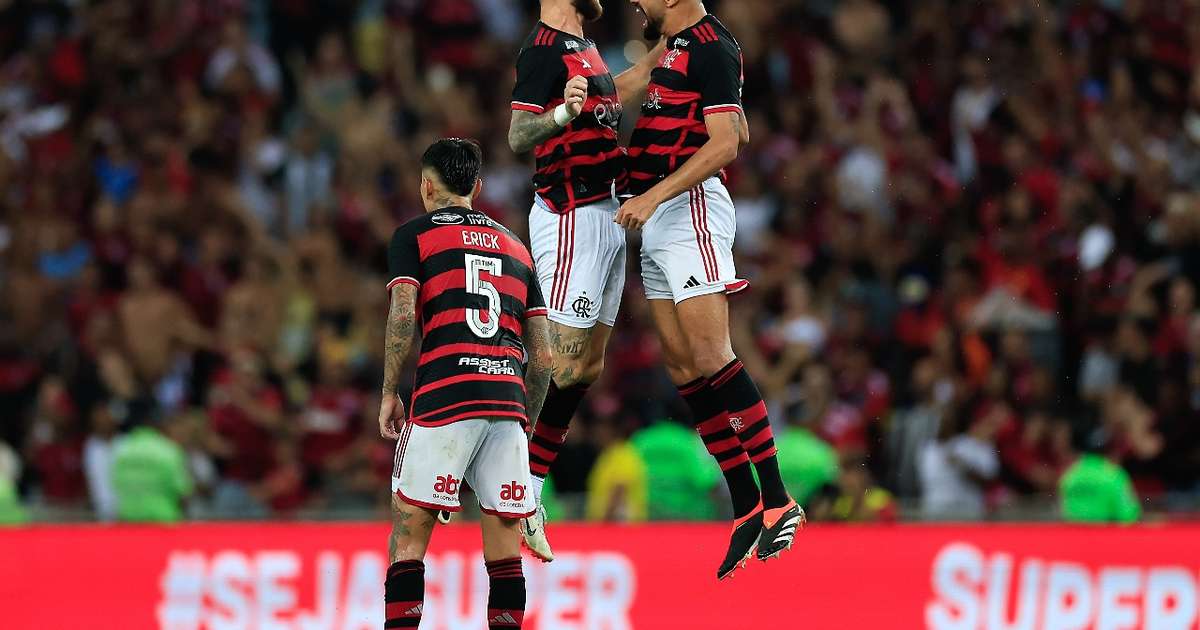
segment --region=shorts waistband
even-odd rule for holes
[[[615,180],[610,183],[610,192],[609,197],[578,206],[575,209],[589,208],[613,214],[615,214],[619,206],[619,200],[616,191],[616,182]],[[535,193],[534,196],[534,204],[544,211],[556,214],[563,214],[563,212],[556,212],[543,200],[541,196]],[[616,202],[618,207],[612,207],[611,202]]]

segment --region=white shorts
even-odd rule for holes
[[[473,489],[482,511],[489,514],[511,518],[522,518],[530,515],[536,510],[530,482],[527,437],[519,422],[508,420],[469,419],[438,427],[425,427],[406,422],[397,445],[392,476],[392,492],[405,502],[420,507],[455,512],[461,510],[460,494],[464,480]]]
[[[529,220],[531,251],[540,287],[548,308],[548,318],[556,323],[576,328],[592,328],[597,322],[610,326],[615,323],[624,287],[626,246],[624,230],[613,221],[620,204],[614,197],[579,207],[565,214],[554,214],[536,201],[531,210]]]
[[[641,256],[642,276],[647,299],[671,299],[678,303],[689,298],[716,293],[736,293],[749,287],[749,281],[737,278],[732,250],[736,228],[735,212],[732,201],[723,183],[715,176],[695,187],[661,204],[643,228]]]

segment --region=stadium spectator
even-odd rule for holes
[[[674,421],[661,420],[634,433],[630,441],[644,464],[648,513],[650,518],[658,520],[711,520],[718,517],[717,504],[712,499],[717,491],[721,479],[719,470],[711,465],[711,459],[694,430]]]
[[[737,267],[754,288],[731,303],[734,345],[763,392],[783,442],[790,434],[830,480],[830,452],[859,457],[907,515],[922,516],[921,503],[965,498],[970,516],[996,515],[1031,500],[1050,518],[1075,430],[1106,435],[1106,455],[1129,474],[1147,510],[1200,511],[1200,286],[1200,30],[1196,2],[799,1],[707,1],[744,45],[746,108],[754,138],[726,174],[738,207]],[[88,458],[109,438],[101,407],[128,410],[128,417],[188,418],[168,425],[186,450],[197,489],[195,515],[242,516],[311,509],[376,509],[380,498],[370,487],[390,458],[388,445],[360,431],[383,346],[377,325],[385,243],[395,225],[416,213],[417,151],[436,136],[473,135],[487,148],[483,209],[521,230],[530,164],[505,148],[511,59],[533,4],[479,0],[274,4],[265,12],[241,3],[135,2],[0,4],[0,411],[0,440],[20,458],[13,489],[36,519],[97,512]],[[716,517],[711,470],[691,461],[693,441],[672,442],[679,403],[662,373],[636,271],[632,269],[605,376],[589,397],[614,401],[648,467],[649,517]],[[599,452],[595,410],[583,410],[550,480],[564,506],[581,506]],[[620,72],[641,26],[612,6],[593,31],[608,65]]]
[[[193,490],[192,480],[188,470],[186,456],[182,449],[152,424],[155,420],[143,419],[138,425],[118,441],[113,451],[111,467],[112,484],[117,504],[116,516],[119,520],[129,522],[177,522],[184,516],[183,503]]]
[[[1006,403],[998,402],[992,404],[962,432],[956,432],[954,422],[943,422],[937,440],[926,444],[921,453],[918,468],[922,489],[922,509],[926,518],[941,519],[978,520],[987,513],[987,488],[999,476],[1000,464],[995,443],[996,434],[1004,424],[1010,421],[1011,410]]]

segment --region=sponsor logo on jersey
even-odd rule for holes
[[[489,217],[481,215],[471,214],[466,216],[468,222],[473,225],[481,225],[493,227],[500,227],[497,223]]]
[[[571,40],[567,40],[565,43],[565,47],[570,50],[578,50],[579,46],[578,42]]]
[[[481,357],[463,357],[459,359],[458,366],[478,367],[477,372],[481,374],[496,375],[507,375],[516,376],[515,368],[511,366],[509,359],[493,359]]]
[[[681,47],[685,47],[689,45],[689,40],[682,38],[677,38],[674,42],[674,46]]]
[[[592,111],[593,114],[599,123],[615,130],[619,125],[623,112],[623,108],[620,102],[609,97],[599,97],[599,102],[597,102]]]
[[[452,496],[457,494],[461,480],[457,479],[451,474],[437,476],[433,489],[435,493],[443,494]]]
[[[448,225],[459,224],[463,222],[464,218],[460,215],[452,213],[437,213],[432,216],[431,219],[433,223],[441,225]]]
[[[503,501],[510,501],[515,503],[519,503],[525,499],[527,491],[525,485],[519,484],[514,480],[506,484],[501,484],[500,499]]]

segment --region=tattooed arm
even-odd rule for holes
[[[529,360],[525,376],[527,397],[527,416],[531,425],[535,424],[540,414],[553,372],[553,355],[550,339],[550,328],[548,320],[544,315],[525,318],[524,325],[523,339]]]
[[[548,111],[542,114],[534,114],[530,112],[515,109],[512,114],[508,136],[509,147],[516,153],[525,153],[557,133],[562,129],[553,119],[553,111]]]
[[[508,139],[510,147],[515,153],[526,153],[564,128],[554,118],[554,109],[540,114],[522,110],[513,110],[509,128]],[[563,93],[564,103],[572,120],[580,114],[587,97],[588,84],[586,78],[576,75],[566,82]]]
[[[404,416],[403,404],[399,400],[397,393],[402,367],[409,353],[413,341],[416,325],[416,306],[417,288],[414,284],[400,283],[391,289],[391,299],[385,334],[384,372],[381,405],[379,417],[380,432],[385,438],[394,439],[400,437],[395,422]]]

